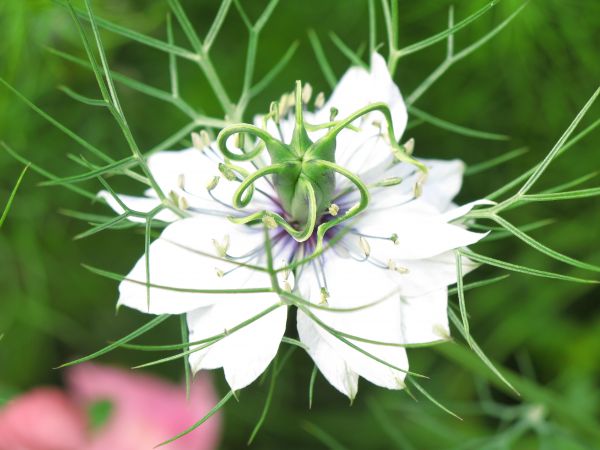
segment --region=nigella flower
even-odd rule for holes
[[[370,70],[354,67],[345,74],[326,103],[319,95],[317,112],[309,112],[304,107],[311,93],[297,84],[295,96],[286,95],[253,125],[241,124],[225,128],[214,143],[204,134],[195,136],[195,148],[157,153],[148,158],[149,169],[162,189],[169,194],[168,208],[157,213],[153,220],[169,223],[121,283],[119,304],[153,314],[186,314],[192,351],[189,356],[193,370],[222,368],[233,391],[248,386],[266,369],[276,354],[286,329],[288,307],[296,306],[299,339],[327,381],[351,399],[356,395],[359,376],[388,389],[401,389],[409,366],[405,346],[448,340],[447,287],[457,281],[454,250],[477,242],[485,235],[469,231],[459,221],[479,201],[459,207],[451,202],[461,187],[463,162],[417,159],[411,157],[413,143],[397,144],[407,122],[407,112],[400,91],[391,78],[382,56],[373,54]],[[149,212],[162,203],[152,190],[144,197],[114,196],[100,193],[116,211],[123,212],[121,201],[134,211]],[[464,273],[472,267],[465,261]]]

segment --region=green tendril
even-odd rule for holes
[[[291,166],[291,164],[274,164],[260,169],[252,174],[245,177],[236,191],[233,196],[233,207],[237,209],[242,209],[246,207],[252,199],[254,188],[254,183],[259,179],[270,174],[281,172],[282,170]],[[247,195],[244,195],[248,189]]]
[[[244,133],[262,140],[267,145],[277,145],[278,141],[271,136],[267,131],[255,126],[247,124],[236,124],[225,128],[220,132],[217,138],[217,145],[222,154],[227,158],[234,161],[248,161],[258,157],[265,147],[259,144],[253,150],[240,154],[232,153],[227,147],[227,141],[232,135]]]
[[[229,217],[229,220],[238,224],[245,224],[269,218],[291,235],[296,241],[303,242],[310,238],[314,231],[318,214],[316,196],[315,191],[309,179],[301,174],[299,181],[307,190],[308,220],[302,229],[298,230],[295,228],[279,214],[271,211],[263,211],[251,214],[244,217]],[[234,195],[234,206],[239,207],[235,205],[243,192],[243,188],[247,188],[249,184],[240,187]],[[264,169],[262,176],[282,168],[271,166]],[[252,179],[247,183],[253,183]]]
[[[332,128],[328,134],[319,141],[327,139],[333,139],[344,129],[349,127],[357,119],[373,111],[380,111],[384,116],[387,123],[387,129],[394,156],[400,161],[414,165],[425,174],[429,171],[424,164],[407,154],[403,146],[398,143],[394,131],[390,108],[384,103],[380,102],[374,103],[362,108],[346,117],[345,119],[341,120]]]
[[[287,217],[272,211],[258,211],[243,217],[229,217],[233,223],[247,224],[261,220],[268,227],[280,226],[296,240],[302,242],[310,238],[316,229],[316,252],[322,251],[324,238],[327,231],[355,217],[367,208],[369,201],[369,190],[359,177],[335,163],[336,138],[343,129],[360,131],[352,122],[374,111],[382,113],[386,121],[388,134],[393,154],[396,160],[414,165],[426,175],[427,169],[425,165],[410,156],[410,151],[397,142],[390,109],[385,103],[374,103],[358,110],[341,120],[335,120],[334,113],[328,122],[321,124],[305,124],[303,114],[302,83],[297,80],[294,95],[295,127],[289,144],[279,141],[266,130],[269,119],[279,122],[280,109],[277,102],[272,102],[267,118],[263,117],[263,128],[245,124],[232,125],[223,129],[217,139],[217,146],[227,161],[250,161],[266,149],[270,156],[271,164],[250,174],[240,167],[225,163],[224,169],[241,175],[240,185],[233,196],[233,207],[241,210],[250,204],[255,189],[254,184],[258,180],[269,175]],[[337,173],[347,179],[360,192],[360,201],[343,214],[317,226],[320,217],[328,212],[335,194],[335,177]],[[246,151],[243,142],[240,146],[241,154],[230,151],[226,145],[229,138],[237,134],[254,137],[259,141],[252,150]],[[327,134],[313,143],[306,130],[328,129]]]
[[[345,214],[320,225],[317,230],[317,238],[316,251],[321,251],[324,237],[328,230],[358,215],[367,208],[369,200],[369,193],[367,187],[358,176],[338,165],[337,164],[322,160],[317,160],[315,161],[311,161],[311,163],[325,166],[345,177],[357,188],[360,193],[360,199],[359,203],[348,210]]]

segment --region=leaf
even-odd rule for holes
[[[30,165],[28,163],[23,169],[20,174],[14,187],[9,196],[9,198],[2,214],[0,217],[0,227],[1,229],[7,217],[16,196],[18,190]]]
[[[469,165],[465,170],[465,176],[481,173],[496,167],[506,162],[510,161],[519,157],[528,152],[528,148],[522,147],[510,151],[499,156],[477,164]]]
[[[506,135],[476,130],[452,123],[434,116],[419,109],[413,106],[409,106],[408,111],[414,116],[426,122],[438,127],[464,136],[488,140],[502,141],[511,139]]]
[[[144,334],[166,320],[171,316],[166,314],[164,315],[159,315],[126,336],[118,340],[87,356],[63,364],[58,367],[59,369],[71,366],[94,359],[120,347],[124,344]]]
[[[510,263],[475,253],[471,250],[463,249],[459,252],[465,256],[474,261],[516,272],[539,277],[587,284],[599,284],[600,282],[596,280],[585,279],[531,268],[515,264]]]
[[[495,6],[500,0],[493,0],[488,4],[459,22],[443,31],[423,40],[397,50],[398,57],[403,57],[413,53],[417,52],[437,43],[444,40],[458,31],[476,20]]]
[[[510,223],[505,219],[499,216],[493,216],[493,219],[500,225],[515,236],[536,250],[548,256],[571,266],[591,271],[600,272],[600,267],[595,265],[579,261],[554,250],[542,244],[525,233],[521,230]]]
[[[518,191],[517,196],[526,194],[533,185],[542,175],[550,164],[560,153],[561,149],[582,119],[600,94],[600,88],[599,86],[577,115],[566,130],[555,144],[554,146],[542,161],[536,167],[523,186]]]
[[[313,49],[317,61],[325,78],[331,89],[333,89],[337,82],[337,78],[334,73],[332,68],[328,61],[324,51],[317,34],[314,30],[310,29],[308,33],[309,40]]]

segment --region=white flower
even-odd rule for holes
[[[240,181],[228,180],[218,166],[223,160],[215,146],[157,153],[148,159],[149,169],[164,192],[185,210],[183,219],[167,208],[154,218],[169,223],[120,285],[119,304],[153,314],[187,314],[191,342],[203,341],[189,357],[193,370],[223,368],[230,387],[236,391],[253,382],[273,360],[285,331],[289,303],[298,306],[297,327],[299,337],[321,372],[334,387],[352,399],[356,395],[359,376],[388,389],[402,389],[409,365],[404,345],[435,342],[448,339],[447,286],[457,282],[454,250],[475,243],[485,236],[453,223],[481,201],[458,207],[451,202],[462,186],[463,163],[459,161],[420,160],[428,169],[427,179],[414,165],[395,162],[382,112],[374,111],[353,122],[354,128],[343,129],[336,139],[336,163],[357,175],[369,187],[370,200],[367,208],[350,223],[327,232],[325,252],[303,264],[293,264],[310,255],[316,243],[313,237],[299,243],[280,227],[269,229],[276,269],[291,265],[291,269],[276,272],[282,292],[293,291],[293,298],[273,291],[265,251],[265,231],[261,223],[247,225],[232,223],[227,217],[242,217],[242,212],[231,207],[231,199]],[[401,136],[407,122],[407,111],[398,88],[392,81],[382,56],[373,54],[370,71],[354,66],[343,76],[328,102],[315,113],[304,112],[306,123],[316,125],[330,121],[331,109],[336,107],[338,120],[371,103],[382,102],[390,107],[396,136]],[[336,174],[336,193],[320,222],[343,216],[361,197],[347,180]],[[258,180],[254,197],[243,213],[267,210],[285,214],[269,179]],[[148,213],[162,203],[151,189],[144,197],[119,196],[132,210]],[[266,130],[288,143],[294,127],[294,116],[283,116],[278,127],[270,120]],[[119,213],[123,212],[118,202],[105,191],[99,194]],[[309,132],[312,141],[326,134],[326,129]],[[148,260],[150,289],[146,290]],[[255,170],[249,163],[242,164],[247,171]],[[473,266],[466,260],[464,272]],[[258,159],[258,168],[267,164]]]

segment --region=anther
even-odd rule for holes
[[[215,270],[217,277],[222,278],[224,275],[224,271],[218,268],[215,268]]]
[[[282,274],[283,280],[287,281],[288,280],[291,273],[290,269],[287,267],[283,270],[283,276]],[[286,266],[287,266],[287,262],[284,258],[281,262],[281,265],[285,267]]]
[[[182,172],[182,174],[179,174],[177,178],[177,185],[180,189],[185,190],[185,176]]]
[[[206,130],[201,130],[200,133],[192,132],[191,136],[193,147],[199,150],[204,151],[210,144],[210,137]]]
[[[207,182],[206,187],[206,188],[209,192],[215,189],[217,186],[219,182],[220,178],[219,176],[214,176]]]
[[[223,163],[219,163],[218,167],[220,172],[222,173],[222,174],[227,180],[232,181],[236,180],[237,178],[233,170],[232,170],[224,164]]]
[[[379,134],[381,134],[382,128],[382,124],[380,120],[373,120],[372,123],[372,125],[379,129]]]
[[[323,92],[319,92],[316,97],[314,101],[314,104],[315,108],[319,109],[322,108],[325,102],[325,95]]]
[[[219,257],[225,257],[227,254],[228,248],[229,250],[230,240],[229,235],[225,235],[222,243],[218,242],[216,239],[212,239],[212,243]]]
[[[337,216],[337,213],[338,215],[340,209],[338,205],[334,203],[333,203],[329,206],[328,211],[331,216]]]
[[[276,124],[279,124],[280,120],[279,107],[279,103],[275,101],[272,101],[270,105],[270,114],[273,120]]]
[[[293,108],[295,105],[295,94],[292,90],[292,92],[288,93],[286,97],[286,102],[288,109]]]
[[[361,249],[365,255],[366,258],[369,258],[371,251],[370,245],[369,244],[367,240],[362,236],[359,237],[359,242]]]
[[[285,116],[289,109],[288,105],[288,101],[287,94],[283,94],[280,98],[279,102],[278,103],[278,116],[281,117]]]
[[[407,155],[409,155],[409,156],[413,154],[415,145],[415,141],[414,138],[411,138],[403,144],[403,147]]]
[[[380,187],[389,187],[398,185],[402,183],[403,179],[400,177],[391,177],[382,180],[377,183],[376,185]]]
[[[173,203],[178,204],[179,202],[179,196],[175,191],[171,190],[168,195],[169,195],[169,197]]]
[[[291,293],[292,289],[290,283],[287,281],[289,280],[283,280],[282,286],[282,290],[286,292]]]
[[[308,104],[312,96],[312,86],[308,83],[306,83],[303,87],[301,96],[303,104]]]
[[[268,215],[264,215],[266,216],[263,216],[262,221],[264,224],[268,229],[273,229],[277,228],[277,224],[275,220],[272,216]]]
[[[391,259],[389,259],[387,265],[389,270],[392,270],[397,272],[401,274],[405,274],[409,272],[409,270],[408,269],[404,267],[398,266],[396,262]]]
[[[322,287],[320,290],[320,304],[324,304],[326,305],[330,296],[330,295],[328,291],[325,287]]]
[[[178,198],[178,205],[179,209],[186,211],[189,207],[189,204],[186,198],[182,196]]]
[[[329,117],[330,122],[335,120],[336,116],[338,115],[339,111],[337,108],[333,107],[330,110],[330,119]]]
[[[413,190],[414,197],[417,198],[421,196],[422,195],[423,187],[424,184],[427,179],[427,174],[425,173],[421,173],[421,174],[415,183]]]
[[[395,233],[393,233],[390,238],[390,239],[395,245],[399,245],[400,242],[399,239],[398,235]]]

